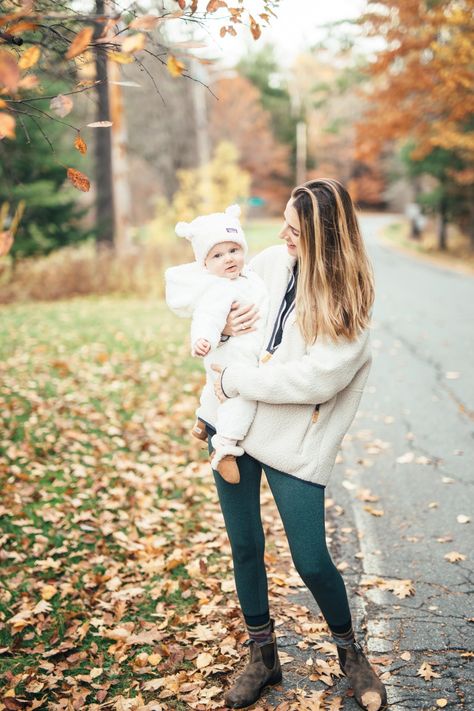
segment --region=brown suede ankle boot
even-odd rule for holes
[[[259,647],[254,640],[248,640],[243,644],[250,647],[250,660],[240,676],[236,680],[234,684],[223,696],[227,707],[242,709],[252,705],[260,698],[262,692],[266,686],[278,684],[282,679],[282,673],[274,630],[274,622],[272,618],[272,642]]]
[[[354,696],[359,706],[366,711],[377,711],[386,707],[387,701],[386,689],[367,659],[363,651],[361,646],[358,642],[354,642],[350,647],[346,648],[337,646],[337,651],[341,670],[348,678],[354,692]]]
[[[202,441],[207,441],[208,434],[207,436],[206,426],[204,422],[198,418],[192,428],[191,433],[193,436]]]

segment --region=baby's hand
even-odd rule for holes
[[[194,343],[193,350],[194,355],[203,357],[209,353],[211,346],[209,342],[205,339],[201,338]]]

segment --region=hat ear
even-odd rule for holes
[[[241,209],[239,205],[238,204],[234,204],[226,208],[225,213],[225,214],[235,218],[239,218],[241,214]]]
[[[175,232],[177,236],[190,240],[192,236],[191,224],[183,221],[177,223],[175,227]]]

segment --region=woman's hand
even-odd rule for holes
[[[240,306],[239,302],[233,302],[227,318],[226,325],[222,332],[225,336],[235,336],[247,334],[255,331],[257,329],[254,326],[259,317],[259,312],[254,304]]]
[[[217,364],[211,364],[210,368],[218,374],[218,376],[214,383],[214,389],[216,397],[218,398],[220,402],[224,402],[227,399],[222,389],[221,385],[223,368]]]

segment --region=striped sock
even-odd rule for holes
[[[345,632],[335,632],[331,630],[332,639],[338,647],[345,648],[349,648],[355,641],[355,637],[353,629],[351,624],[349,629]]]
[[[257,646],[262,646],[272,642],[273,637],[272,622],[270,619],[268,623],[262,624],[264,625],[254,626],[246,625],[249,636],[250,639],[256,642]]]

